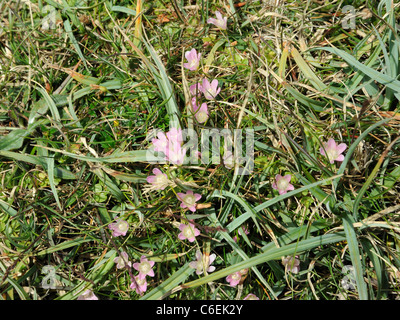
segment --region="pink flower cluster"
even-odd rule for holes
[[[183,141],[182,130],[173,127],[170,131],[165,134],[164,132],[158,132],[157,137],[152,139],[152,143],[154,147],[154,151],[160,152],[164,153],[166,160],[173,164],[179,165],[183,164],[186,153],[186,148],[182,148]]]
[[[130,288],[136,291],[136,293],[141,295],[147,290],[147,286],[148,284],[146,280],[146,276],[154,277],[154,272],[152,268],[154,265],[154,261],[150,261],[145,257],[147,256],[142,255],[140,259],[140,263],[138,262],[133,264],[133,268],[138,271],[139,271],[139,275],[135,276],[135,281],[131,282]]]
[[[212,80],[211,82],[206,78],[205,77],[202,81],[192,85],[188,88],[193,97],[198,97],[201,92],[207,100],[213,100],[217,97],[221,90],[221,87],[219,87],[219,84],[217,79]]]

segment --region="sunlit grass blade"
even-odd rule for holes
[[[327,86],[323,83],[311,69],[309,66],[297,50],[297,49],[292,46],[291,45],[290,51],[291,55],[296,62],[299,68],[307,79],[311,82],[316,89],[322,92],[326,90]]]
[[[261,234],[261,231],[256,214],[256,213],[243,199],[236,195],[232,193],[227,191],[222,190],[220,191],[215,191],[210,197],[210,198],[223,196],[231,198],[234,200],[244,208],[245,212],[249,214],[250,215],[258,230]]]
[[[111,9],[111,11],[116,12],[122,12],[127,14],[130,15],[136,16],[136,11],[132,9],[122,6],[112,6]]]
[[[138,47],[141,41],[142,35],[142,16],[141,18],[143,8],[142,7],[142,0],[137,0],[136,9],[135,28],[134,34],[134,38],[133,43]]]

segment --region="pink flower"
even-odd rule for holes
[[[168,141],[169,141],[168,146],[165,152],[166,157],[168,161],[174,164],[179,165],[183,164],[185,155],[186,153],[186,148],[182,148],[181,146],[183,142],[183,138],[182,131],[181,129],[173,128],[166,134]]]
[[[152,269],[152,268],[154,265],[154,261],[147,261],[149,260],[145,257],[147,256],[142,255],[140,261],[140,263],[135,263],[133,264],[133,268],[140,272],[138,276],[141,280],[145,278],[146,276],[147,275],[151,277],[154,277],[154,272]]]
[[[214,100],[221,90],[222,89],[218,87],[218,80],[216,79],[212,80],[211,84],[208,79],[204,78],[202,82],[202,91],[203,93],[205,98],[209,100]]]
[[[194,84],[189,87],[190,94],[193,96],[199,96],[202,91],[202,85],[199,81],[199,83]]]
[[[200,250],[196,250],[196,260],[189,263],[189,267],[196,269],[196,274],[198,275],[202,274],[204,270],[207,272],[212,272],[216,269],[215,268],[214,266],[210,266],[213,262],[215,260],[216,256],[215,254],[207,255],[206,254],[202,254]]]
[[[186,194],[182,193],[177,193],[177,195],[178,199],[181,201],[180,207],[183,208],[188,208],[190,211],[195,212],[196,210],[196,201],[198,201],[201,199],[201,195],[196,193],[195,195],[193,192],[194,191],[189,190]]]
[[[129,228],[129,225],[127,221],[120,219],[116,222],[112,223],[108,225],[108,228],[113,231],[112,236],[116,237],[121,235],[125,236]]]
[[[184,240],[186,239],[190,242],[194,242],[196,237],[201,234],[200,233],[200,232],[193,224],[189,223],[190,224],[180,224],[179,228],[181,232],[182,233],[179,233],[178,237],[180,240]]]
[[[298,258],[298,256],[294,257],[293,256],[289,256],[287,257],[282,259],[282,263],[285,267],[285,269],[295,274],[297,274],[300,270],[300,261],[296,258]]]
[[[242,300],[261,300],[254,294],[250,293]]]
[[[335,163],[334,162],[334,161],[338,161],[340,162],[344,160],[344,155],[341,154],[346,150],[347,146],[345,143],[340,143],[342,144],[337,145],[333,138],[329,139],[327,143],[324,143],[323,147],[320,148],[320,152],[322,155],[327,157],[331,164]]]
[[[135,276],[135,279],[136,283],[134,282],[131,283],[130,287],[131,289],[136,291],[136,293],[142,295],[147,289],[147,283],[146,278],[140,279],[139,276]]]
[[[166,160],[174,164],[179,165],[183,164],[186,153],[186,148],[181,147],[183,142],[182,129],[173,128],[165,134],[161,132],[157,134],[158,139],[153,137],[152,141],[155,151],[159,152],[163,152],[165,155],[165,160]]]
[[[275,178],[276,181],[272,184],[272,188],[278,190],[279,194],[284,194],[288,191],[294,190],[294,187],[291,183],[290,185],[291,175],[287,174],[289,175],[282,176],[279,174],[277,174]]]
[[[131,266],[131,262],[129,261],[128,260],[128,255],[125,251],[120,253],[122,254],[114,259],[114,263],[117,263],[117,269],[121,269],[126,267],[126,265]]]
[[[154,151],[159,152],[164,152],[164,154],[168,146],[168,140],[164,132],[160,132],[157,134],[158,140],[157,138],[153,138],[152,141],[152,143],[154,147]]]
[[[84,293],[79,296],[78,296],[77,300],[98,300],[98,297],[89,289],[87,289]]]
[[[213,18],[209,18],[207,21],[207,23],[209,23],[213,24],[219,28],[223,30],[226,30],[227,28],[227,17],[223,17],[219,11],[217,11],[215,12],[217,19]]]
[[[194,48],[189,51],[185,52],[185,56],[188,61],[188,63],[185,63],[183,66],[188,69],[192,71],[194,71],[198,68],[201,56],[201,53],[197,54],[196,48],[195,50]]]
[[[226,281],[230,283],[228,284],[232,287],[233,287],[239,284],[241,280],[242,276],[241,272],[239,271],[238,271],[231,274],[226,277]]]
[[[197,101],[195,100],[198,100],[194,97],[192,100],[193,113],[194,113],[196,119],[199,123],[203,123],[207,121],[209,117],[208,108],[206,103],[201,104],[200,109],[199,107],[196,103]]]
[[[183,140],[183,136],[182,131],[180,128],[171,128],[171,130],[170,131],[166,133],[166,135],[168,139],[170,144],[175,144],[179,145],[182,144]]]
[[[173,164],[180,165],[182,165],[183,164],[186,153],[186,148],[182,148],[180,145],[174,144],[169,144],[168,148],[166,151],[166,159]]]
[[[159,190],[163,190],[168,186],[170,182],[166,174],[162,173],[162,171],[156,168],[154,168],[152,172],[156,175],[152,176],[148,176],[146,179],[148,183],[152,184],[154,189]]]

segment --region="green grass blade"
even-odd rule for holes
[[[168,296],[169,292],[188,278],[195,270],[189,266],[188,262],[177,271],[155,288],[143,296],[138,300],[157,300],[162,299],[166,296]]]
[[[47,164],[47,170],[49,182],[51,189],[57,204],[61,212],[63,210],[59,199],[57,190],[55,185],[54,176],[54,158],[52,157],[48,157],[46,158]]]
[[[47,170],[47,162],[42,158],[38,156],[18,153],[12,151],[0,150],[0,156],[6,157],[17,161],[20,161],[29,163],[42,166]],[[54,176],[58,178],[65,179],[73,180],[77,179],[77,176],[68,170],[65,169],[60,167],[55,167],[54,170]]]
[[[243,199],[236,195],[228,191],[222,190],[217,190],[209,197],[212,198],[217,196],[220,197],[228,197],[233,199],[234,200],[244,208],[246,214],[247,213],[248,213],[257,227],[258,230],[261,234],[261,230],[257,219],[256,213],[251,206],[248,205]]]
[[[349,65],[362,73],[393,90],[395,93],[400,94],[400,81],[390,76],[369,67],[363,64],[357,60],[351,55],[342,50],[338,49],[334,47],[324,48],[325,47],[320,47],[313,50],[324,50],[330,52],[339,56],[345,60]]]
[[[349,215],[343,216],[342,220],[347,242],[351,260],[355,271],[355,273],[357,288],[360,300],[368,300],[368,292],[367,287],[364,280],[364,270],[360,256],[360,252],[356,234],[353,226],[353,222]]]
[[[163,97],[167,102],[166,106],[168,114],[170,118],[170,128],[179,128],[181,127],[179,119],[180,115],[180,112],[175,98],[173,89],[170,83],[169,78],[166,73],[165,68],[159,57],[156,52],[152,46],[148,41],[143,29],[143,36],[142,41],[145,45],[151,56],[156,65],[157,69],[151,67],[151,72],[153,73],[153,77],[157,83],[161,93]]]
[[[87,66],[87,62],[79,46],[79,44],[74,35],[72,30],[71,25],[68,19],[67,19],[65,20],[64,21],[64,28],[70,40],[78,55],[83,62],[85,66]]]
[[[94,240],[92,238],[84,237],[80,237],[70,240],[64,241],[52,247],[42,250],[37,253],[35,253],[35,256],[39,256],[48,254],[59,251],[64,250],[71,247],[77,246],[83,243],[89,242]]]
[[[136,11],[132,9],[126,7],[120,6],[112,6],[111,9],[111,11],[116,12],[120,12],[125,13],[129,15],[136,16]]]

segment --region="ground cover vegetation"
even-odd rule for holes
[[[400,154],[399,3],[390,0],[372,1],[239,1],[40,0],[0,1],[0,298],[4,300],[62,300],[87,299],[114,300],[275,299],[318,300],[398,299],[400,275],[400,217]],[[204,148],[204,133],[217,133],[219,143],[211,139],[209,156]]]

